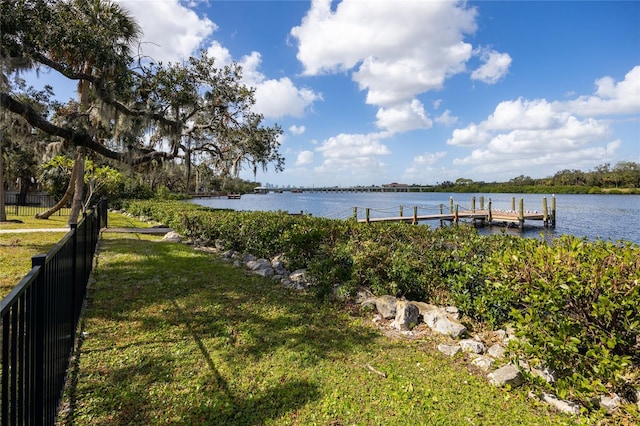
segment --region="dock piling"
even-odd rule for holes
[[[416,206],[415,206],[413,208],[413,219],[412,223],[415,225],[419,224],[418,223],[417,214],[418,207]]]
[[[524,229],[524,200],[521,198],[519,201],[518,219],[519,223],[519,227],[520,229]]]
[[[549,225],[549,218],[548,213],[547,198],[543,196],[542,203],[543,221],[543,225],[546,229]]]

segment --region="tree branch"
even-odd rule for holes
[[[70,141],[75,146],[83,146],[108,158],[123,162],[128,162],[128,157],[126,154],[112,150],[94,140],[91,136],[84,132],[79,132],[72,129],[58,126],[50,122],[44,118],[33,108],[29,105],[21,102],[17,100],[7,93],[0,91],[0,106],[22,117],[31,125],[50,135],[58,137]],[[132,165],[142,164],[157,159],[169,159],[174,158],[174,155],[165,152],[153,151],[132,159]]]

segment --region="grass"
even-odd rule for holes
[[[48,252],[54,245],[58,243],[65,234],[64,232],[47,232],[43,233],[14,233],[0,234],[0,298],[4,298],[20,281],[31,269],[31,257],[35,255]]]
[[[524,390],[508,391],[488,386],[485,378],[471,372],[461,360],[446,358],[434,350],[434,339],[407,340],[384,337],[371,324],[371,313],[361,314],[357,309],[317,303],[311,294],[290,291],[267,279],[250,276],[211,255],[181,244],[162,242],[155,236],[104,234],[93,284],[89,289],[88,302],[81,324],[82,334],[64,398],[61,425],[136,424],[287,425],[375,425],[432,424],[517,425],[572,424],[572,420],[526,399]],[[373,373],[368,365],[385,375]]]
[[[0,222],[0,230],[9,229],[24,229],[29,228],[33,229],[42,228],[68,228],[68,216],[62,216],[54,215],[47,219],[36,219],[33,215],[25,216],[19,216],[7,215],[7,222]]]
[[[31,232],[29,233],[0,233],[0,298],[5,297],[31,269],[31,257],[37,254],[45,254],[62,239],[66,232]],[[22,223],[5,222],[0,224],[0,230],[5,229],[11,230],[20,229],[59,228],[67,227],[68,216],[54,216],[46,220],[36,219],[32,216],[9,216],[8,220],[17,219]],[[135,227],[140,228],[150,226],[145,223],[118,213],[109,213],[108,222],[110,227]]]

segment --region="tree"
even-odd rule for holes
[[[236,64],[220,68],[204,52],[182,64],[162,64],[131,56],[128,40],[136,31],[121,32],[123,22],[109,14],[95,13],[101,5],[110,10],[114,5],[107,1],[55,0],[50,1],[25,0],[18,2],[3,2],[0,7],[0,54],[4,65],[3,76],[13,75],[26,68],[38,69],[45,67],[80,85],[80,101],[77,108],[56,107],[53,115],[42,113],[20,98],[13,87],[3,88],[0,94],[0,106],[14,115],[22,117],[31,126],[74,147],[82,147],[89,152],[135,167],[150,162],[162,163],[177,158],[190,164],[192,153],[197,152],[208,156],[222,174],[236,175],[242,166],[264,167],[272,163],[277,170],[282,170],[284,160],[278,152],[281,129],[277,126],[267,127],[262,124],[263,117],[251,111],[255,102],[253,90],[241,84],[241,68]]]

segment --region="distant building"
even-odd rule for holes
[[[393,182],[394,183],[387,184],[383,184],[382,187],[385,188],[408,188],[409,186],[408,184],[404,184]]]

